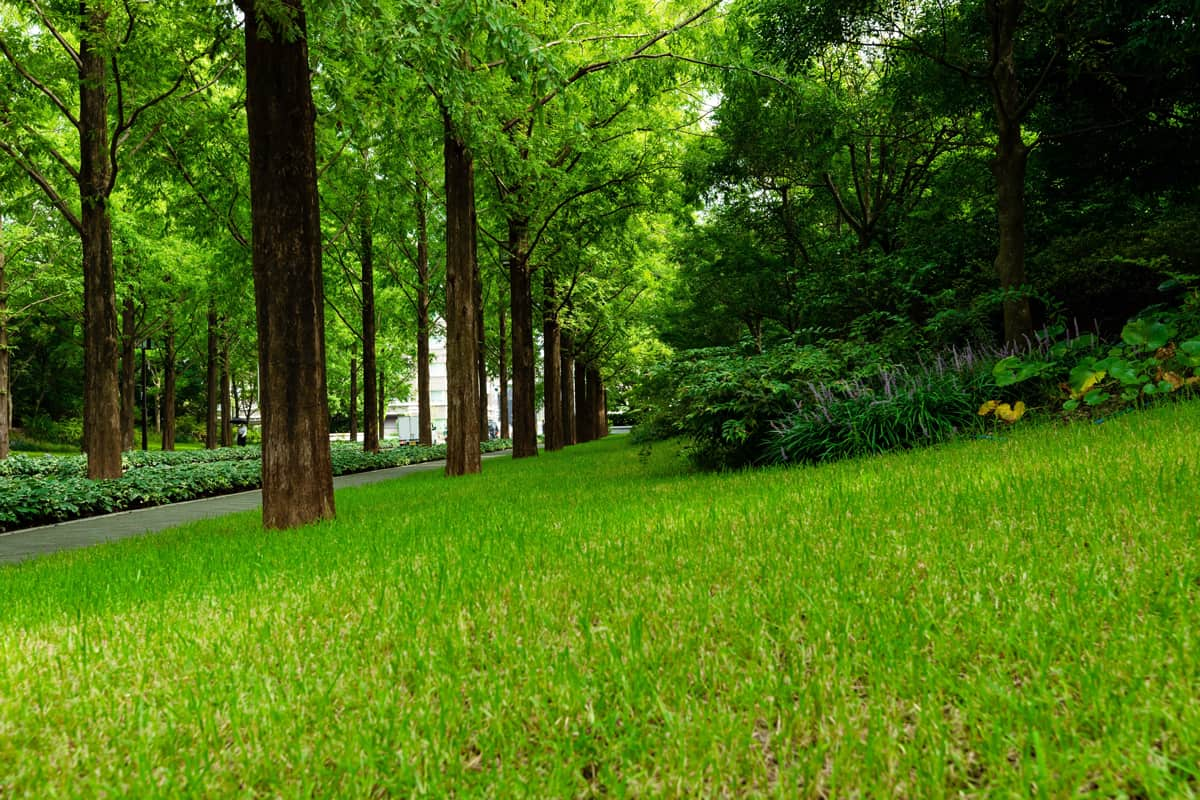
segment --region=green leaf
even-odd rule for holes
[[[1069,385],[1074,393],[1079,394],[1087,391],[1106,376],[1106,371],[1093,369],[1093,365],[1082,364],[1072,369],[1069,374]]]
[[[1147,376],[1141,373],[1126,362],[1114,361],[1109,368],[1109,374],[1123,385],[1128,386],[1136,386],[1142,384],[1147,380]]]
[[[1182,353],[1181,360],[1189,366],[1200,366],[1200,340],[1189,340],[1180,344],[1178,350]]]
[[[1128,344],[1154,350],[1164,346],[1170,339],[1173,332],[1167,325],[1159,322],[1153,322],[1143,319],[1128,322],[1122,331],[1122,339]]]
[[[1100,389],[1094,389],[1085,395],[1083,399],[1086,404],[1090,406],[1097,406],[1109,400],[1112,396],[1107,392]]]

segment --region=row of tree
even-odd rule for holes
[[[545,446],[554,450],[601,428],[605,384],[670,348],[853,340],[884,348],[887,359],[973,338],[1018,343],[1058,310],[1110,325],[1150,301],[1164,276],[1194,272],[1200,55],[1196,8],[1191,0],[1059,0],[1035,6],[1016,0],[641,2],[548,7],[493,2],[414,4],[395,0],[250,2],[0,1],[0,225],[0,387],[19,386],[0,407],[1,451],[15,394],[29,408],[78,397],[92,476],[113,476],[132,437],[138,342],[155,338],[165,447],[178,396],[204,407],[207,442],[224,441],[240,400],[261,405],[270,525],[286,526],[332,514],[324,450],[331,407],[357,432],[361,383],[364,447],[378,447],[382,399],[413,379],[421,402],[421,440],[430,439],[429,340],[440,323],[448,345],[449,474],[476,472],[489,374],[513,386],[498,412],[518,458],[537,454],[536,407],[543,405]]]
[[[119,476],[121,448],[131,445],[137,344],[153,331],[160,345],[164,446],[171,444],[179,353],[201,349],[194,332],[206,329],[204,363],[209,444],[227,438],[238,363],[249,365],[263,422],[264,521],[280,528],[333,515],[328,457],[329,395],[326,337],[352,387],[342,395],[357,426],[358,374],[363,376],[364,447],[377,449],[383,378],[414,341],[422,440],[430,439],[428,350],[436,319],[444,319],[449,365],[448,474],[478,472],[487,375],[512,373],[514,455],[537,454],[536,406],[544,398],[546,448],[557,449],[602,427],[603,383],[635,321],[627,311],[646,283],[631,257],[648,229],[639,219],[665,191],[664,175],[687,115],[675,89],[694,80],[666,48],[712,8],[651,10],[636,3],[563,22],[534,9],[464,4],[241,2],[225,5],[182,0],[152,4],[99,0],[79,4],[34,1],[0,4],[3,101],[0,120],[5,225],[22,229],[4,238],[9,274],[19,274],[23,307],[0,306],[4,334],[39,301],[59,323],[76,302],[78,331],[57,328],[47,339],[72,338],[83,351],[82,414],[90,476]],[[72,231],[82,260],[82,281],[60,267],[72,249],[63,232]],[[1,376],[6,379],[10,345],[4,341]],[[247,261],[253,268],[253,305],[248,296]],[[32,329],[16,326],[18,350]],[[537,338],[546,357],[535,364]]]

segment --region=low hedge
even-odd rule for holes
[[[85,517],[253,489],[261,485],[261,450],[256,446],[202,451],[172,452],[131,452],[124,455],[125,474],[119,479],[96,481],[85,478],[86,462],[82,457],[12,456],[0,464],[0,530],[7,531]],[[378,453],[367,453],[354,443],[335,443],[330,447],[334,476],[444,459],[447,450],[444,445],[430,447],[408,446],[385,447]],[[502,450],[512,446],[508,440],[490,440],[481,446],[482,453]]]

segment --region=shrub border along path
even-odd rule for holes
[[[158,531],[197,520],[261,508],[261,489],[247,491],[66,521],[55,524],[0,533],[0,564],[10,564],[61,551],[81,548]],[[348,487],[396,479],[418,471],[426,471],[444,468],[444,459],[334,477],[335,490]],[[509,455],[510,450],[482,454],[484,459]]]

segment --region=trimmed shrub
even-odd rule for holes
[[[93,481],[86,478],[86,459],[82,456],[56,457],[15,454],[0,463],[0,530],[10,530],[106,513],[258,488],[261,484],[261,448],[249,446],[199,451],[133,451],[123,455],[124,475],[115,480]],[[330,447],[334,476],[435,460],[445,458],[445,445],[431,447],[401,446],[385,448],[378,454],[365,453],[358,444],[337,442]],[[481,446],[483,453],[511,448],[510,440],[491,440]]]

